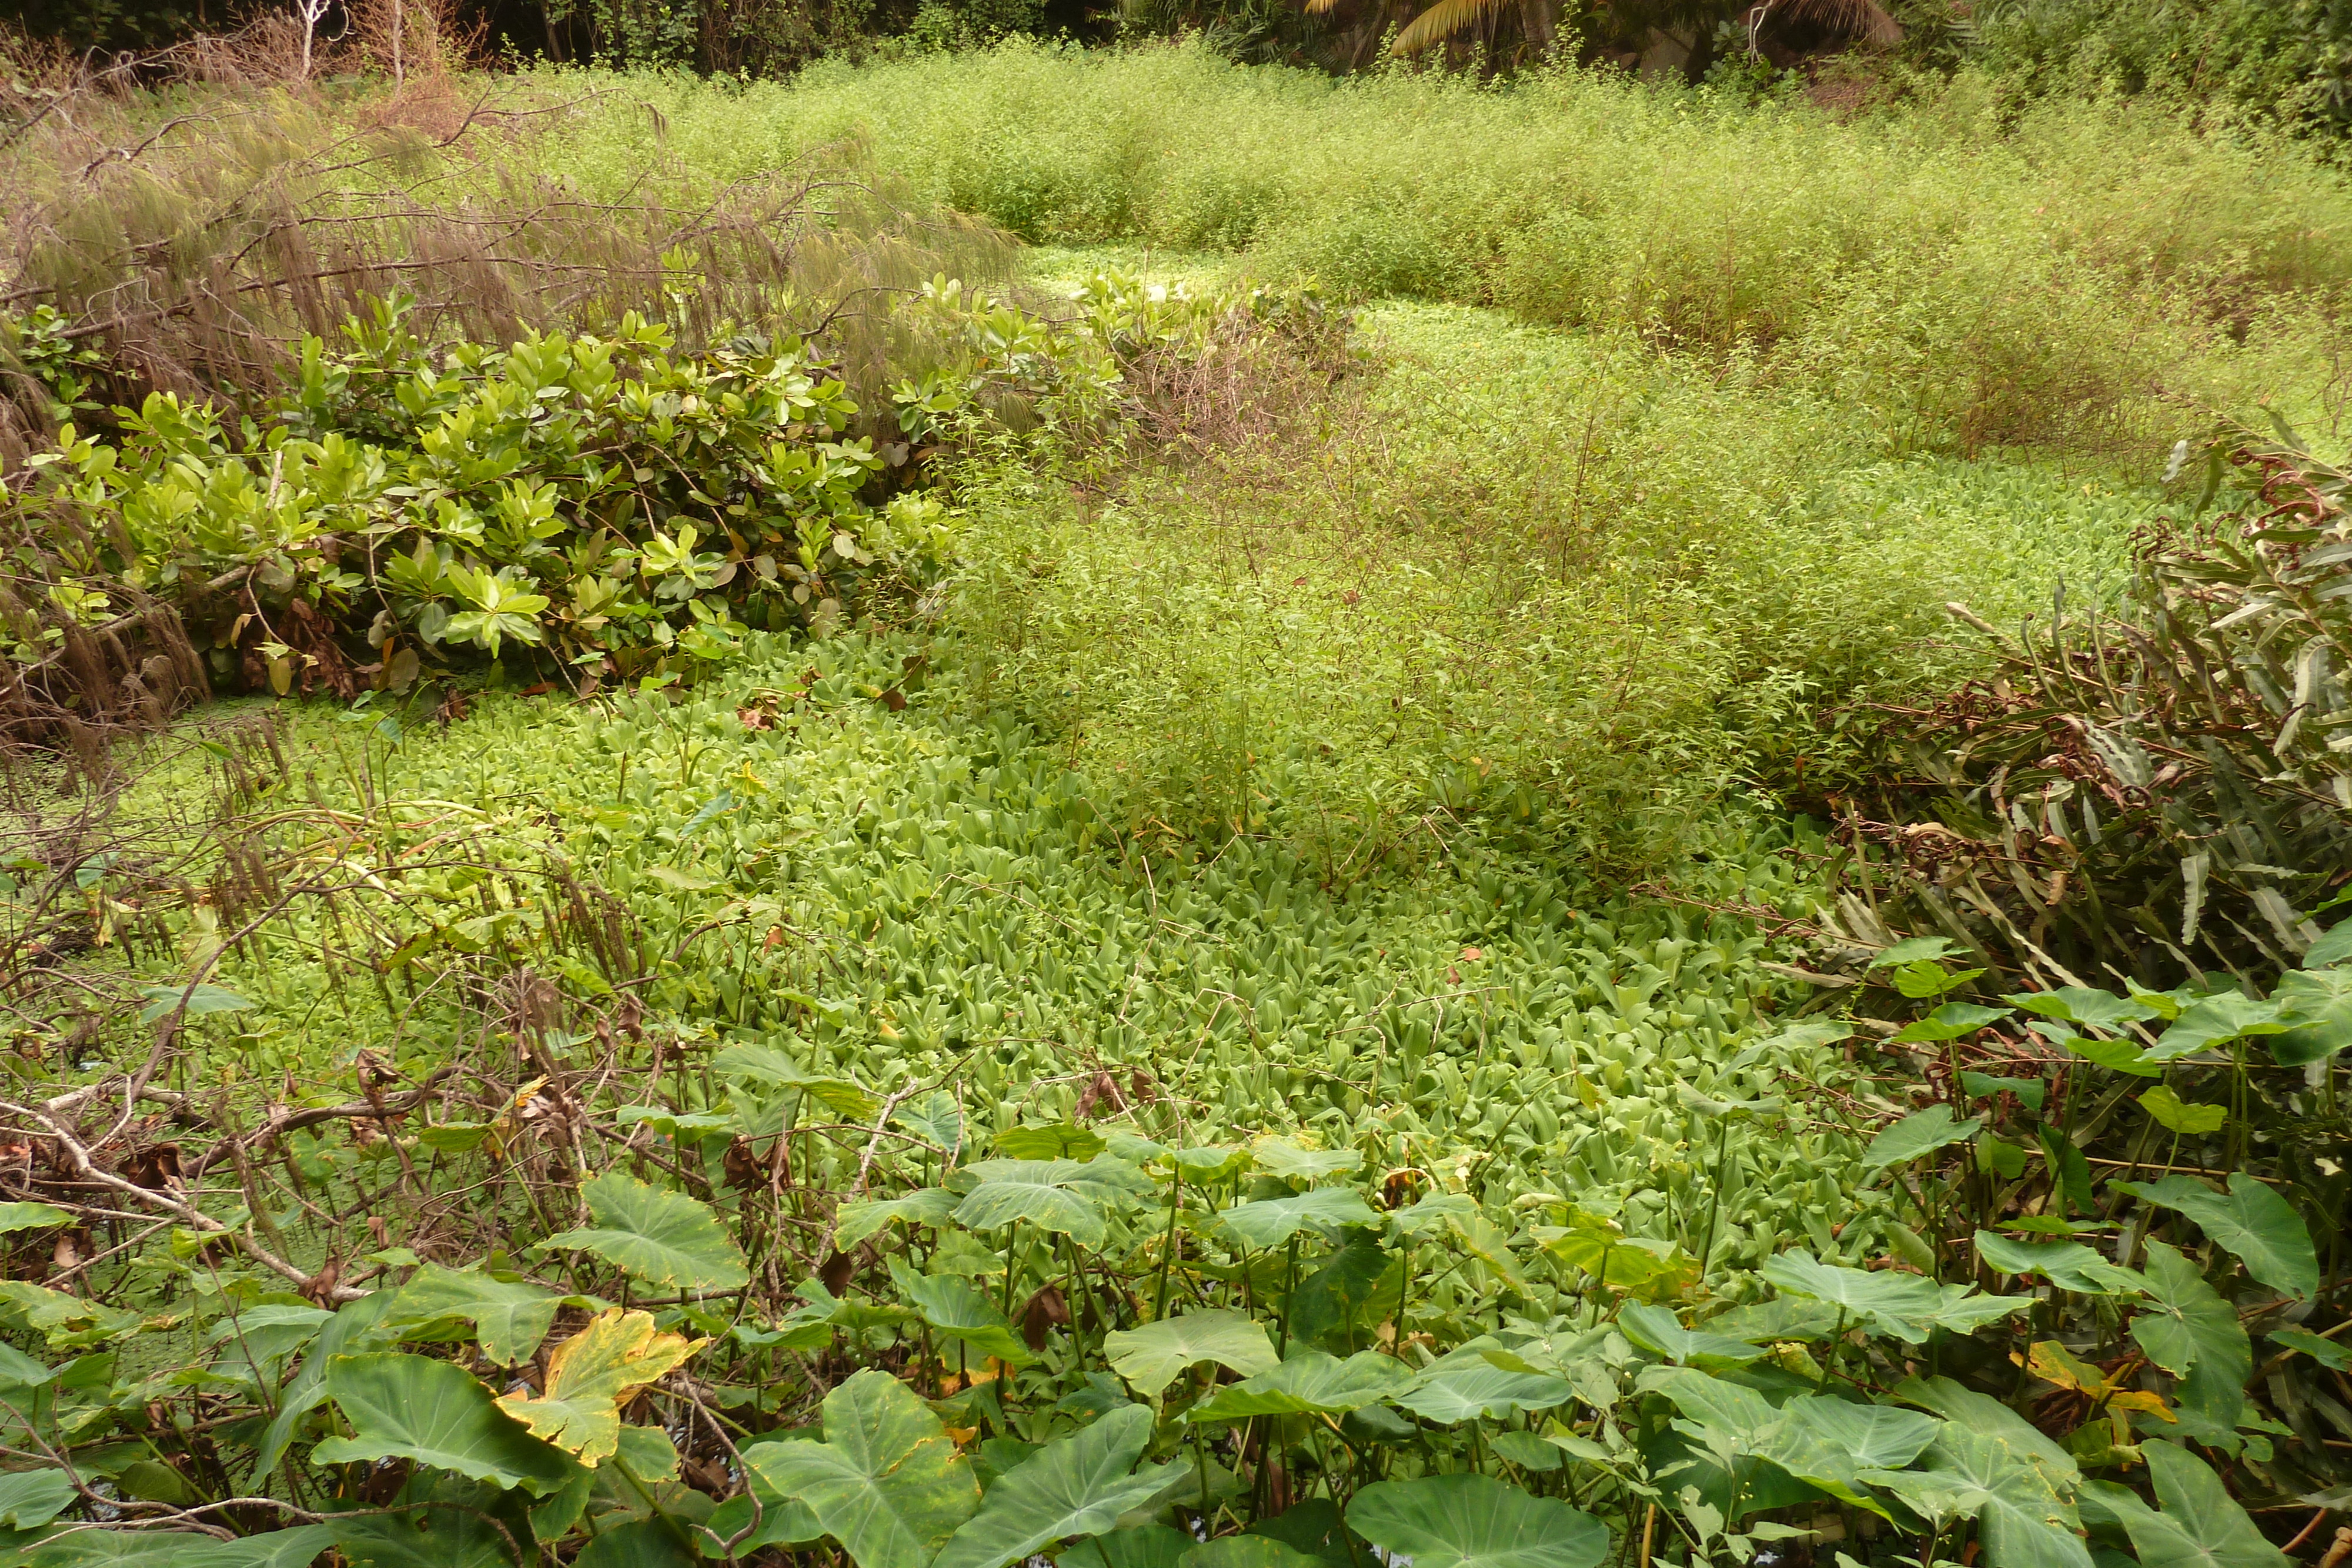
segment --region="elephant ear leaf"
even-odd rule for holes
[[[1457,1473],[1403,1481],[1379,1481],[1358,1493],[1346,1511],[1349,1526],[1392,1557],[1410,1557],[1415,1568],[1595,1568],[1608,1553],[1609,1535],[1598,1520],[1557,1500],[1539,1498],[1486,1476]]]
[[[1111,1333],[1105,1340],[1105,1351],[1114,1369],[1136,1389],[1148,1396],[1156,1396],[1187,1367],[1210,1360],[1248,1377],[1272,1371],[1283,1364],[1261,1325],[1239,1312],[1219,1310],[1158,1320],[1134,1330]]]
[[[2305,1225],[2283,1197],[2250,1173],[2236,1172],[2224,1194],[2190,1176],[2170,1176],[2158,1182],[2116,1184],[2149,1204],[2176,1210],[2198,1224],[2211,1239],[2238,1257],[2253,1279],[2292,1296],[2307,1299],[2318,1291],[2319,1270],[2315,1248]]]
[[[517,1392],[499,1396],[496,1404],[540,1437],[571,1453],[590,1469],[616,1450],[620,1436],[619,1406],[633,1394],[681,1364],[708,1341],[688,1341],[682,1335],[656,1332],[652,1314],[612,1308],[556,1348],[550,1360],[544,1394],[537,1397]]]
[[[982,1511],[958,1530],[940,1552],[932,1568],[1002,1568],[1007,1562],[1024,1559],[1053,1542],[1099,1534],[1113,1529],[1120,1516],[1164,1490],[1169,1479],[1156,1468],[1139,1476],[1132,1471],[1150,1439],[1154,1423],[1151,1409],[1139,1404],[1109,1412],[1074,1435],[1053,1442],[1001,1478],[988,1492]]]
[[[2289,1568],[2290,1560],[2266,1538],[2209,1467],[2183,1448],[2168,1441],[2149,1439],[2141,1446],[2162,1511],[2154,1510],[2128,1489],[2111,1483],[2088,1483],[2085,1509],[2104,1507],[2121,1522],[2144,1568]]]
[[[684,1195],[639,1181],[624,1172],[611,1171],[586,1183],[582,1193],[597,1225],[558,1233],[540,1245],[546,1249],[580,1248],[595,1253],[633,1277],[652,1285],[703,1293],[739,1290],[750,1280],[741,1252],[707,1206]]]
[[[745,1452],[745,1462],[763,1484],[781,1498],[803,1505],[824,1532],[837,1541],[859,1568],[927,1568],[942,1545],[974,1512],[979,1503],[978,1482],[931,1410],[907,1387],[885,1373],[867,1369],[829,1392],[824,1403],[824,1442],[786,1441],[759,1444]]]
[[[488,1388],[458,1366],[412,1354],[379,1354],[334,1357],[326,1369],[325,1388],[354,1429],[354,1437],[328,1438],[312,1450],[315,1461],[326,1464],[404,1458],[509,1490],[520,1487],[541,1496],[563,1485],[572,1471],[571,1461],[499,1410]]]

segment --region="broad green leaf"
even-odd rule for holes
[[[2057,1040],[2065,1049],[2096,1065],[2135,1076],[2153,1078],[2161,1077],[2165,1071],[2164,1061],[2126,1039],[2098,1040],[2070,1036]]]
[[[1767,1260],[1760,1271],[1765,1279],[1780,1290],[1826,1301],[1843,1310],[1849,1325],[1868,1327],[1914,1343],[1925,1343],[1929,1327],[1946,1316],[1951,1302],[1934,1282],[1915,1275],[1881,1271],[1866,1271],[1826,1265],[1806,1254],[1789,1251]]]
[[[1965,1071],[1959,1075],[1963,1092],[1970,1097],[1990,1098],[2002,1093],[2013,1094],[2029,1111],[2038,1113],[2042,1110],[2048,1089],[2045,1080],[1991,1075]]]
[[[1983,1124],[1977,1116],[1956,1122],[1949,1105],[1938,1103],[1904,1118],[1876,1135],[1864,1155],[1864,1169],[1903,1165],[1947,1145],[1973,1136]]]
[[[0,1234],[29,1229],[49,1228],[69,1223],[73,1217],[67,1211],[44,1202],[0,1202]]]
[[[2293,1026],[2281,1018],[2282,1006],[2274,1001],[2254,1000],[2232,990],[2208,997],[2185,1009],[2159,1037],[2147,1054],[2158,1061],[2168,1061],[2249,1036],[2282,1033]]]
[[[936,1416],[909,1389],[885,1373],[869,1368],[831,1390],[824,1403],[824,1442],[780,1441],[757,1444],[744,1452],[745,1464],[779,1497],[800,1502],[861,1568],[927,1568],[944,1542],[973,1514],[980,1501],[977,1483]]]
[[[1186,1552],[1198,1544],[1190,1534],[1164,1525],[1146,1525],[1110,1531],[1076,1544],[1055,1558],[1056,1568],[1176,1568]]]
[[[1689,1368],[1675,1367],[1654,1371],[1644,1375],[1642,1385],[1664,1394],[1687,1418],[1723,1434],[1730,1445],[1752,1453],[1781,1418],[1779,1411],[1756,1389]]]
[[[1136,1191],[1135,1182],[1150,1190],[1149,1179],[1117,1159],[1105,1156],[1094,1161],[991,1159],[968,1167],[964,1175],[978,1179],[952,1216],[959,1224],[984,1230],[1020,1222],[1071,1237],[1080,1247],[1100,1247],[1107,1232],[1103,1204]]]
[[[63,1469],[42,1469],[30,1470],[0,1472],[0,1525],[26,1531],[47,1523],[74,1501],[79,1494]]]
[[[2117,1183],[2118,1186],[2148,1203],[2176,1210],[2195,1222],[2211,1239],[2238,1257],[2253,1278],[2291,1296],[2309,1299],[2318,1289],[2319,1272],[2315,1249],[2304,1222],[2283,1198],[2252,1174],[2241,1171],[2232,1175],[2227,1193],[2219,1193],[2195,1178],[2176,1175],[2152,1184]]]
[[[1016,1127],[998,1135],[993,1145],[998,1155],[1008,1160],[1034,1162],[1058,1160],[1088,1162],[1107,1148],[1105,1138],[1090,1130],[1069,1123],[1045,1127]]]
[[[2000,998],[2004,1002],[2043,1017],[2086,1027],[2118,1030],[2128,1024],[2158,1017],[2157,1009],[2137,999],[2119,998],[2099,989],[2071,987],[2046,991],[2010,994]]]
[[[2004,1568],[2093,1568],[2088,1548],[2077,1531],[2079,1523],[2074,1509],[2065,1500],[2073,1484],[2072,1469],[2054,1472],[2039,1456],[2002,1431],[1980,1429],[1954,1419],[1943,1425],[1919,1467],[1960,1495],[1962,1511],[1977,1517],[1990,1562]],[[1886,1472],[1872,1471],[1866,1479],[1883,1479]]]
[[[871,1091],[846,1079],[804,1073],[781,1051],[767,1046],[735,1044],[722,1048],[711,1060],[712,1070],[725,1077],[747,1078],[795,1090],[824,1105],[845,1120],[869,1125],[879,1113],[883,1101]]]
[[[626,1273],[651,1285],[698,1293],[734,1291],[746,1285],[750,1278],[740,1249],[708,1207],[686,1195],[647,1184],[615,1169],[587,1182],[581,1190],[597,1226],[560,1232],[539,1245],[541,1249],[582,1249],[594,1252]]]
[[[1890,1405],[1863,1404],[1836,1397],[1800,1396],[1781,1406],[1782,1417],[1845,1457],[1856,1468],[1897,1469],[1910,1464],[1936,1437],[1941,1424],[1931,1417]]]
[[[1391,1212],[1387,1218],[1391,1226],[1404,1235],[1416,1236],[1432,1228],[1454,1219],[1472,1217],[1479,1213],[1475,1201],[1466,1195],[1432,1191],[1424,1194],[1409,1207]]]
[[[324,1551],[336,1544],[336,1531],[325,1525],[306,1525],[225,1542],[193,1533],[155,1531],[80,1530],[57,1537],[29,1551],[19,1561],[19,1568],[306,1568]]]
[[[1274,1176],[1287,1180],[1317,1181],[1325,1176],[1352,1172],[1360,1166],[1363,1157],[1354,1150],[1308,1150],[1282,1138],[1266,1137],[1256,1140],[1249,1148],[1259,1168]]]
[[[949,1220],[960,1202],[955,1195],[940,1187],[923,1188],[896,1199],[845,1203],[837,1211],[834,1244],[835,1250],[847,1251],[895,1220],[913,1226],[936,1227]]]
[[[2352,967],[2290,973],[2282,978],[2271,998],[2284,1009],[2283,1016],[2293,1027],[2269,1039],[2273,1058],[2284,1066],[2302,1066],[2333,1057],[2352,1043]],[[2329,935],[2352,930],[2352,920],[2339,924]]]
[[[2038,1274],[2063,1289],[2085,1294],[2112,1294],[2136,1291],[2143,1282],[2139,1276],[2109,1261],[2089,1248],[2072,1242],[2033,1243],[1979,1230],[1974,1234],[1973,1244],[1979,1259],[2000,1272],[2014,1275]]]
[[[2267,1337],[2284,1348],[2302,1352],[2334,1371],[2352,1371],[2352,1347],[2298,1327],[2271,1330]]]
[[[2139,1106],[2168,1131],[2182,1135],[2200,1135],[2218,1131],[2228,1120],[2228,1111],[2224,1106],[2183,1102],[2167,1086],[2158,1084],[2138,1096]]]
[[[311,1453],[316,1463],[337,1464],[403,1458],[510,1490],[520,1487],[539,1495],[563,1484],[569,1469],[564,1457],[499,1410],[489,1390],[460,1367],[406,1353],[333,1356],[326,1369],[325,1388],[354,1429],[355,1437],[326,1438]]]
[[[1283,1364],[1261,1325],[1239,1312],[1220,1310],[1159,1320],[1131,1331],[1114,1332],[1106,1336],[1103,1351],[1118,1375],[1147,1397],[1155,1398],[1183,1371],[1202,1362],[1213,1362],[1248,1377],[1272,1371]]]
[[[1618,1314],[1617,1326],[1633,1343],[1669,1360],[1685,1363],[1713,1362],[1738,1364],[1759,1359],[1765,1353],[1754,1345],[1711,1332],[1685,1328],[1672,1312],[1662,1307],[1628,1302]]]
[[[142,1024],[152,1024],[181,1009],[185,997],[184,1017],[192,1019],[253,1008],[255,1004],[244,997],[218,986],[202,982],[192,988],[182,986],[151,986],[141,988],[145,1001],[139,1019]]]
[[[2162,1509],[2158,1513],[2127,1489],[2109,1483],[2098,1486],[2096,1500],[2119,1518],[2144,1568],[2287,1568],[2291,1559],[2271,1543],[2205,1463],[2175,1443],[2144,1438],[2139,1448]]]
[[[1302,1552],[1285,1542],[1259,1533],[1243,1533],[1215,1538],[1190,1548],[1179,1561],[1179,1568],[1327,1568],[1323,1559]]]
[[[1192,1407],[1186,1417],[1190,1422],[1236,1421],[1261,1415],[1317,1414],[1339,1415],[1397,1396],[1412,1387],[1416,1378],[1391,1356],[1367,1351],[1341,1360],[1318,1351],[1296,1351],[1280,1366],[1217,1390],[1213,1397]]]
[[[961,1152],[966,1133],[961,1106],[953,1092],[942,1088],[900,1106],[893,1113],[892,1122],[948,1155],[951,1159]]]
[[[1891,1037],[1894,1043],[1941,1042],[1967,1035],[2010,1016],[2012,1009],[1990,1008],[1967,1003],[1945,1003],[1923,1019],[1916,1020]]]
[[[352,1568],[516,1568],[515,1548],[530,1554],[533,1540],[528,1517],[517,1517],[495,1489],[441,1476],[421,1491],[412,1484],[402,1501],[417,1505],[389,1515],[367,1510],[352,1517],[336,1517],[331,1523],[336,1545]]]
[[[1363,1347],[1381,1317],[1395,1310],[1402,1284],[1400,1265],[1370,1232],[1359,1232],[1303,1278],[1286,1303],[1286,1327],[1292,1341],[1318,1343],[1344,1354]]]
[[[2148,1301],[2133,1318],[2129,1333],[2152,1362],[2177,1378],[2175,1396],[2182,1432],[2195,1440],[2210,1445],[2236,1446],[2235,1427],[2243,1407],[2243,1385],[2252,1373],[2252,1343],[2235,1311],[2207,1284],[2196,1266],[2178,1250],[2159,1242],[2148,1242],[2146,1277]]]
[[[320,1330],[299,1370],[278,1392],[277,1411],[257,1446],[256,1474],[274,1473],[307,1415],[327,1400],[326,1372],[332,1359],[389,1339],[391,1331],[380,1322],[387,1316],[396,1292],[380,1291],[344,1305]]]
[[[2342,963],[2352,956],[2352,920],[2347,920],[2328,928],[2305,953],[2302,961],[2305,969],[2320,969]]]
[[[1381,1218],[1357,1192],[1347,1187],[1317,1188],[1293,1197],[1256,1200],[1223,1211],[1217,1217],[1225,1230],[1245,1246],[1263,1249],[1281,1245],[1309,1224],[1326,1229],[1347,1226],[1378,1226]]]
[[[1530,1290],[1517,1260],[1509,1248],[1510,1236],[1481,1213],[1448,1216],[1446,1225],[1466,1254],[1491,1271],[1508,1289],[1526,1299]]]
[[[1411,1558],[1414,1568],[1596,1568],[1609,1552],[1609,1533],[1598,1520],[1555,1499],[1537,1499],[1522,1490],[1485,1476],[1459,1473],[1399,1481],[1379,1481],[1357,1493],[1346,1511],[1349,1527],[1390,1554]]]
[[[994,1568],[1028,1556],[1054,1542],[1108,1532],[1124,1513],[1156,1495],[1170,1479],[1155,1469],[1139,1476],[1132,1471],[1150,1439],[1154,1420],[1150,1406],[1131,1406],[1104,1415],[1073,1435],[1049,1443],[1033,1458],[1003,1475],[987,1493],[980,1511],[959,1529],[941,1550],[931,1568]]]
[[[1737,1307],[1706,1321],[1706,1330],[1749,1343],[1765,1344],[1785,1342],[1812,1342],[1828,1338],[1835,1330],[1839,1315],[1833,1305],[1801,1297],[1777,1296],[1769,1300]]]
[[[483,1354],[499,1365],[515,1365],[530,1359],[544,1338],[558,1310],[567,1302],[581,1303],[584,1298],[569,1298],[530,1282],[502,1281],[475,1270],[453,1270],[427,1262],[398,1291],[390,1293],[384,1322],[413,1334],[446,1319],[471,1320]]]
[[[1455,1368],[1433,1368],[1409,1391],[1389,1401],[1436,1423],[1448,1424],[1476,1418],[1502,1419],[1514,1411],[1533,1411],[1555,1407],[1577,1396],[1573,1384],[1549,1375],[1513,1372],[1487,1364],[1473,1364]]]
[[[592,1469],[616,1450],[620,1436],[619,1405],[682,1364],[706,1343],[656,1331],[652,1314],[614,1308],[605,1311],[557,1347],[549,1359],[544,1392],[535,1397],[522,1391],[499,1396],[497,1405],[538,1437],[572,1455]]]
[[[1016,1366],[1026,1366],[1035,1359],[1025,1344],[1015,1335],[1002,1310],[964,1278],[917,1274],[895,1255],[889,1260],[890,1274],[901,1295],[940,1334],[966,1345],[982,1356],[992,1356]]]
[[[625,1521],[604,1528],[573,1558],[571,1568],[701,1568],[698,1556],[680,1538],[678,1526],[661,1517]]]
[[[1865,973],[1883,967],[1898,967],[1917,963],[1937,961],[1958,951],[1956,945],[1948,938],[1938,936],[1906,937],[1874,955],[1865,967]]]

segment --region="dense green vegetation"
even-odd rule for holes
[[[0,1531],[29,1564],[677,1564],[1124,1568],[1597,1568],[1603,1563],[2267,1568],[2328,1552],[2346,1508],[2349,990],[2342,469],[2343,180],[2270,132],[2211,135],[2153,103],[2028,107],[1971,80],[1841,120],[1792,98],[1648,88],[1559,66],[1502,83],[1243,69],[1197,47],[1089,54],[1017,42],[749,85],[562,70],[490,83],[495,120],[445,89],[72,98],[7,148],[6,673],[0,1145]]]

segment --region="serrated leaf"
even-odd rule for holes
[[[858,1373],[831,1391],[824,1401],[824,1442],[782,1441],[757,1444],[743,1452],[745,1462],[777,1497],[801,1503],[861,1568],[928,1568],[944,1542],[977,1511],[979,1485],[936,1416],[913,1393],[886,1373],[871,1369]]]
[[[689,1341],[682,1335],[657,1332],[651,1313],[614,1308],[601,1313],[555,1349],[549,1361],[544,1392],[534,1397],[521,1391],[499,1396],[498,1406],[543,1440],[573,1455],[581,1463],[592,1469],[616,1450],[620,1432],[619,1406],[638,1389],[656,1381],[682,1364],[709,1341]]]
[[[1519,1489],[1486,1476],[1459,1473],[1399,1481],[1376,1482],[1358,1492],[1347,1509],[1347,1525],[1389,1554],[1411,1558],[1414,1568],[1595,1568],[1608,1553],[1609,1533],[1598,1520],[1555,1499],[1538,1499]]]
[[[947,1542],[931,1568],[1002,1568],[1004,1563],[1027,1557],[1050,1542],[1111,1531],[1121,1515],[1160,1492],[1170,1479],[1156,1469],[1140,1475],[1131,1473],[1150,1438],[1154,1422],[1150,1406],[1131,1406],[1105,1414],[1074,1435],[1048,1443],[1036,1454],[1002,1477],[988,1491],[981,1510]]]
[[[1103,1350],[1111,1365],[1128,1383],[1148,1397],[1157,1397],[1181,1372],[1202,1362],[1213,1362],[1248,1377],[1273,1371],[1282,1364],[1262,1325],[1236,1311],[1220,1310],[1159,1320],[1131,1331],[1114,1332],[1106,1336]]]
[[[609,1171],[586,1183],[581,1192],[598,1225],[562,1232],[539,1244],[544,1249],[576,1248],[593,1251],[635,1279],[693,1294],[740,1290],[750,1280],[741,1252],[707,1205],[683,1194],[641,1182],[623,1171]]]
[[[538,1439],[498,1407],[488,1388],[462,1369],[445,1362],[406,1354],[373,1354],[333,1357],[326,1370],[325,1389],[354,1429],[354,1437],[326,1438],[312,1452],[314,1463],[333,1464],[404,1458],[510,1490],[519,1487],[541,1495],[563,1484],[570,1467],[562,1453]]]
[[[2176,1175],[2150,1184],[2121,1182],[2116,1186],[2148,1203],[2177,1210],[2196,1223],[2210,1238],[2240,1259],[2252,1277],[2291,1296],[2309,1299],[2319,1287],[2318,1261],[2307,1228],[2287,1202],[2249,1172],[2233,1173],[2227,1193],[2219,1193],[2195,1178]]]

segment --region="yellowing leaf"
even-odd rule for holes
[[[707,1342],[656,1331],[652,1314],[613,1308],[604,1312],[551,1353],[545,1393],[537,1399],[518,1392],[499,1396],[498,1405],[542,1439],[570,1452],[590,1468],[617,1449],[620,1427],[618,1404],[682,1364]]]

